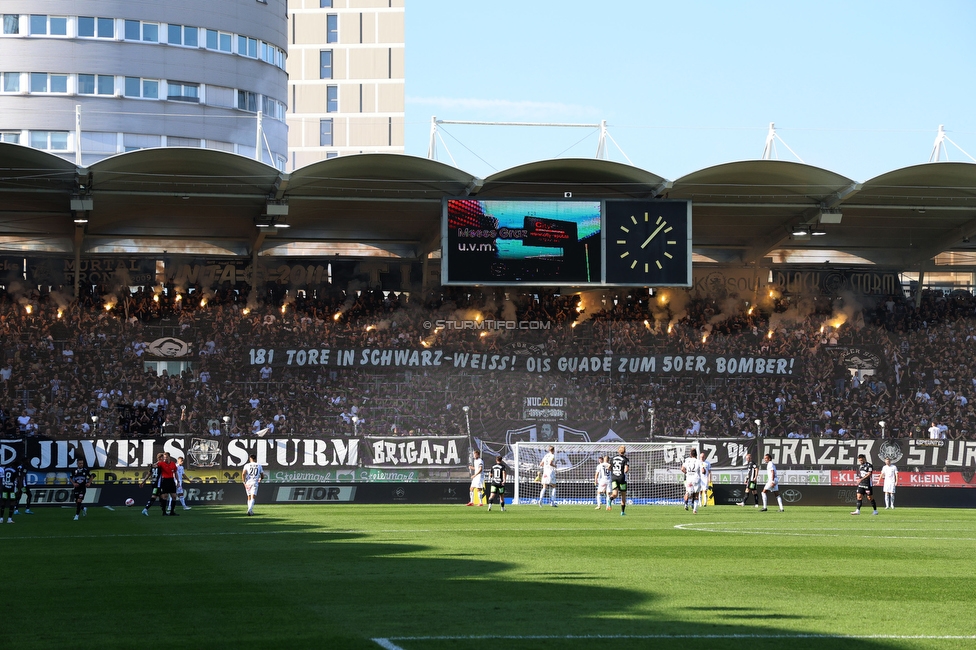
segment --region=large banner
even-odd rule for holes
[[[364,481],[387,482],[414,482],[448,478],[453,470],[468,467],[470,447],[465,436],[355,437],[266,438],[262,437],[234,438],[194,436],[175,436],[132,439],[97,439],[55,440],[33,439],[0,441],[0,463],[6,466],[22,464],[34,475],[37,483],[56,484],[67,480],[67,474],[81,458],[103,483],[137,483],[143,481],[158,452],[168,452],[173,458],[184,457],[190,482],[211,483],[239,481],[241,468],[252,452],[263,466],[270,480],[283,482]]]
[[[253,452],[273,482],[373,482],[410,483],[466,478],[471,448],[467,436],[386,436],[283,438],[225,438],[188,435],[150,438],[45,440],[33,438],[0,441],[0,464],[7,466],[23,464],[31,474],[32,485],[66,484],[68,473],[80,457],[93,469],[100,484],[134,484],[143,481],[158,452],[167,451],[174,457],[184,456],[190,482],[212,484],[239,481],[241,467]],[[873,439],[845,440],[829,439],[656,437],[655,441],[664,443],[665,473],[667,482],[693,446],[712,464],[715,483],[743,483],[746,454],[752,454],[757,464],[767,452],[780,470],[782,483],[802,485],[851,484],[858,455],[864,454],[878,472],[888,458],[901,472],[901,485],[921,487],[972,487],[976,478],[976,442],[917,439]],[[649,438],[633,426],[610,426],[604,422],[566,424],[543,422],[534,423],[498,421],[493,427],[480,427],[473,434],[475,447],[486,454],[510,457],[516,442],[604,442],[609,452],[621,443]]]
[[[29,471],[53,474],[66,473],[81,458],[92,469],[115,475],[135,480],[140,472],[149,469],[159,452],[169,452],[174,458],[183,456],[190,475],[207,474],[219,481],[233,480],[252,452],[269,473],[284,472],[290,481],[307,472],[312,480],[321,480],[319,471],[358,467],[360,460],[360,439],[343,437],[277,438],[250,437],[246,438],[231,438],[195,436],[162,436],[151,438],[111,439],[106,438],[51,440],[29,438],[25,440],[0,441],[0,463],[6,466],[23,463]]]
[[[787,268],[775,268],[772,273],[772,285],[776,286],[781,292],[791,294],[801,294],[820,293],[824,295],[838,295],[843,292],[865,295],[875,295],[880,296],[901,295],[903,292],[900,278],[897,272],[863,268],[835,268],[827,269],[820,267],[799,267],[791,266]]]
[[[443,469],[468,467],[469,446],[467,437],[457,436],[419,436],[406,438],[400,437],[365,437],[363,447],[364,464],[369,467],[378,468],[422,468],[427,469],[436,468]]]
[[[429,348],[403,349],[250,348],[244,363],[251,366],[292,367],[357,367],[373,369],[394,368],[440,368],[491,373],[498,373],[516,370],[535,373],[596,374],[605,373],[713,377],[752,376],[787,376],[799,371],[798,360],[792,357],[726,356],[706,354],[684,354],[680,352],[634,356],[612,354],[550,357],[546,356],[524,356],[513,354],[481,354]]]

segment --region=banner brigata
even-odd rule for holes
[[[631,356],[618,354],[565,356],[528,356],[513,354],[483,354],[433,349],[377,349],[369,348],[343,349],[321,348],[250,348],[244,362],[248,366],[302,368],[306,367],[359,368],[378,369],[425,368],[487,373],[518,371],[537,373],[561,373],[575,375],[616,373],[667,376],[729,377],[736,376],[788,376],[799,372],[799,363],[794,357],[727,356],[708,354],[684,354],[679,351],[671,353]]]
[[[395,469],[408,468],[464,468],[468,467],[469,451],[468,438],[461,436],[420,436],[416,437],[364,437],[363,442],[364,465],[371,468]]]

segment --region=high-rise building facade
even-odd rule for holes
[[[0,141],[18,143],[44,150],[87,165],[113,154],[150,147],[183,146],[212,148],[241,154],[284,169],[287,163],[287,0],[168,0],[164,2],[135,2],[131,0],[3,0],[0,4]]]
[[[290,170],[324,159],[352,153],[371,152],[404,153],[404,0],[290,0],[288,37],[289,109],[287,119],[289,130]]]

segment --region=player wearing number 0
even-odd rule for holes
[[[883,483],[883,490],[885,501],[885,509],[894,509],[894,500],[896,488],[898,481],[898,472],[896,466],[892,464],[890,458],[885,458],[885,466],[881,468],[880,472]]]
[[[601,507],[601,495],[605,495],[606,505],[609,506],[609,482],[610,466],[607,456],[599,456],[598,463],[594,477],[594,483],[596,486],[596,508],[598,511]]]
[[[692,448],[689,453],[689,457],[685,459],[682,465],[682,470],[684,473],[684,480],[686,491],[684,498],[684,509],[688,511],[690,500],[693,514],[697,514],[699,495],[700,490],[701,470],[700,462],[697,457],[697,450]]]
[[[488,499],[488,511],[491,511],[492,501],[496,499],[500,504],[501,511],[505,513],[505,484],[509,470],[503,461],[502,456],[498,455],[495,458],[495,463],[490,469],[490,493]]]
[[[546,454],[540,463],[542,469],[541,486],[542,484],[539,500],[539,506],[543,507],[543,501],[547,487],[550,487],[550,505],[555,508],[557,505],[555,501],[556,492],[555,479],[555,461],[554,446],[549,446]]]
[[[629,470],[629,460],[626,455],[626,447],[621,445],[618,449],[618,454],[612,457],[610,461],[610,485],[611,491],[608,502],[607,511],[611,510],[611,506],[614,499],[619,495],[621,500],[621,516],[625,515],[627,486],[627,479],[626,475]]]
[[[863,501],[863,496],[866,494],[873,509],[873,515],[878,515],[878,511],[873,494],[872,483],[873,465],[868,462],[864,454],[860,454],[857,459],[859,464],[856,472],[856,476],[858,481],[856,503],[856,509],[850,513],[859,516]]]
[[[85,465],[85,460],[78,458],[76,466],[69,478],[70,483],[73,489],[72,496],[76,504],[76,513],[73,520],[79,520],[79,515],[87,516],[87,508],[83,504],[87,489],[91,484],[92,479],[90,471]]]
[[[252,517],[255,499],[258,492],[258,486],[265,476],[262,465],[256,462],[256,456],[253,454],[249,454],[249,462],[244,465],[242,469],[242,478],[245,487],[247,498],[247,515]]]
[[[762,498],[763,506],[760,512],[767,512],[767,494],[771,493],[776,497],[780,512],[784,512],[784,507],[783,500],[779,492],[778,482],[779,478],[778,471],[769,454],[765,454],[762,461],[766,463],[767,473],[767,481],[762,490]]]

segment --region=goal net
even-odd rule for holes
[[[514,445],[513,467],[514,479],[513,504],[537,504],[541,493],[540,464],[550,445],[555,448],[556,465],[556,504],[596,504],[596,486],[594,480],[599,456],[616,456],[619,445],[624,444],[629,462],[627,504],[670,505],[681,503],[685,492],[681,465],[694,443],[671,442],[582,443],[556,442],[519,442]],[[547,492],[544,501],[550,500]]]

